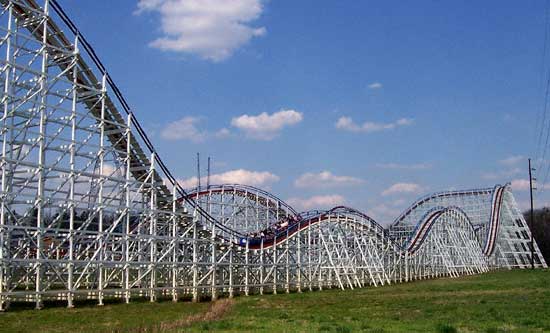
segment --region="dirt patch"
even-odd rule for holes
[[[214,302],[212,304],[207,312],[201,314],[197,314],[187,317],[184,321],[183,325],[186,326],[199,322],[207,322],[212,321],[219,320],[230,311],[233,306],[235,302],[233,299],[223,299]],[[181,326],[177,326],[175,327],[167,327],[167,329],[173,329]],[[160,326],[165,325],[165,322]],[[174,323],[172,321],[169,325]]]
[[[153,326],[133,328],[129,330],[113,330],[112,333],[132,332],[141,333],[160,333],[171,332],[183,328],[188,327],[194,324],[204,322],[210,322],[222,319],[232,308],[235,303],[234,299],[220,299],[212,303],[206,312],[192,315],[182,318],[167,322],[162,322],[159,324]]]

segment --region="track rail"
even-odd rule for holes
[[[238,232],[227,228],[223,224],[218,222],[198,205],[194,201],[179,184],[157,152],[127,101],[116,84],[91,45],[65,12],[57,0],[48,0],[46,7],[50,5],[61,21],[75,37],[75,43],[79,43],[85,52],[77,56],[80,67],[87,69],[78,73],[77,82],[80,86],[94,86],[98,89],[105,89],[98,83],[102,81],[93,73],[97,73],[105,79],[107,84],[114,94],[114,100],[108,94],[103,97],[105,101],[105,114],[101,115],[97,106],[101,103],[96,100],[87,100],[88,109],[99,119],[104,119],[115,126],[126,121],[119,110],[122,109],[127,116],[128,126],[132,126],[137,134],[136,139],[129,142],[133,164],[130,171],[135,179],[142,179],[147,176],[147,171],[151,165],[151,158],[158,166],[162,174],[155,170],[154,175],[159,192],[160,204],[171,205],[172,193],[164,183],[164,179],[168,181],[170,186],[176,189],[179,197],[202,217],[202,221],[216,226],[236,238],[244,236]],[[61,28],[52,20],[47,21],[49,32],[45,38],[47,45],[60,49],[72,49],[74,46]],[[14,13],[24,19],[26,14],[29,9],[40,12],[41,8],[35,0],[14,1],[2,0],[0,2],[5,8],[9,5],[13,7]],[[128,143],[121,130],[109,128],[108,140],[121,151],[125,151]],[[41,22],[31,22],[25,27],[34,35],[37,40],[45,40],[40,27]],[[92,61],[93,69],[85,59],[86,57]],[[60,62],[59,66],[64,69],[64,64]],[[65,72],[69,79],[70,72]]]
[[[391,226],[394,227],[399,225],[409,216],[416,210],[423,205],[440,198],[454,198],[470,196],[481,195],[485,195],[493,193],[494,188],[484,188],[480,189],[465,190],[455,191],[444,191],[431,194],[425,196],[417,200],[412,204],[395,219]]]

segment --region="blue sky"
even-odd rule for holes
[[[219,0],[59,1],[95,48],[173,173],[185,184],[192,184],[195,173],[195,153],[212,157],[214,181],[238,181],[269,190],[301,210],[344,204],[363,210],[383,223],[388,223],[418,196],[435,191],[489,186],[513,181],[515,196],[523,209],[527,204],[527,156],[536,157],[536,123],[543,107],[544,73],[549,63],[543,59],[545,20],[545,1],[469,1],[451,2],[429,1],[283,1],[235,0],[230,3]],[[537,204],[550,202],[546,192],[537,195]]]

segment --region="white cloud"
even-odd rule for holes
[[[499,179],[508,178],[515,175],[519,174],[523,171],[519,168],[512,168],[512,169],[500,171],[498,172],[487,172],[482,174],[481,177],[484,179],[491,180],[495,180]]]
[[[366,210],[366,214],[375,219],[379,223],[383,225],[388,225],[401,213],[401,209],[396,207],[402,205],[395,203],[391,203],[391,207],[385,204],[379,204],[373,207]]]
[[[528,179],[515,179],[511,181],[511,184],[512,190],[517,191],[528,191],[529,189],[530,184]],[[550,188],[550,184],[538,184],[534,179],[533,184],[533,189],[542,190],[549,190]]]
[[[295,180],[294,185],[299,188],[322,188],[342,186],[346,186],[357,185],[363,183],[363,180],[355,177],[347,176],[339,176],[335,175],[328,171],[323,171],[319,173],[306,173],[302,174],[299,178]]]
[[[529,186],[530,186],[529,180],[525,179],[513,179],[511,183],[512,189],[515,191],[524,191],[529,190]]]
[[[116,176],[115,172],[122,172],[118,169],[117,169],[112,165],[108,163],[104,163],[103,166],[101,174],[104,176],[109,176],[114,175]]]
[[[343,116],[339,118],[335,125],[335,128],[352,132],[362,132],[367,133],[394,129],[398,127],[408,126],[413,124],[413,120],[408,118],[401,118],[394,122],[390,123],[386,123],[366,122],[360,125],[354,122],[352,118]]]
[[[286,202],[292,206],[296,209],[300,210],[323,209],[328,209],[337,206],[345,204],[345,198],[340,195],[319,195],[317,196],[313,196],[309,198],[298,198],[296,197],[287,199]]]
[[[396,183],[391,186],[382,192],[382,195],[385,196],[396,194],[405,193],[412,193],[417,194],[423,191],[423,187],[418,184],[412,183]]]
[[[404,205],[408,203],[408,201],[404,199],[398,199],[396,200],[392,202],[391,201],[391,205],[395,207],[399,207]]]
[[[262,140],[271,140],[286,126],[295,125],[303,120],[303,114],[294,110],[281,110],[272,114],[264,112],[256,116],[250,116],[246,114],[232,119],[231,125],[245,132],[249,137]]]
[[[515,156],[510,156],[504,159],[498,161],[500,164],[508,166],[514,166],[521,162],[525,159],[523,156],[519,155],[513,155]]]
[[[233,54],[235,50],[247,43],[253,38],[265,35],[266,27],[254,27],[249,24],[259,18],[263,11],[262,0],[141,0],[138,3],[137,15],[145,11],[158,12],[161,17],[161,29],[163,36],[151,42],[150,46],[163,50],[190,53],[215,62],[221,61]]]
[[[409,164],[387,163],[376,164],[377,167],[385,169],[409,170],[420,170],[431,169],[432,165],[428,163]]]
[[[374,82],[368,85],[369,90],[370,89],[378,89],[382,88],[383,85],[381,83],[377,82]]]
[[[214,133],[214,137],[219,138],[226,138],[231,136],[231,132],[226,128],[223,128]]]
[[[210,184],[238,184],[254,186],[265,186],[277,182],[280,178],[275,174],[265,171],[251,171],[243,169],[238,169],[216,174],[210,175]],[[184,180],[177,180],[183,188],[192,188],[197,186],[197,176]],[[201,177],[201,185],[206,185],[207,177]]]
[[[161,137],[167,140],[173,141],[182,140],[188,140],[196,143],[204,141],[209,138],[223,138],[230,137],[231,133],[227,128],[223,128],[213,133],[204,130],[200,130],[197,126],[201,122],[201,118],[188,116],[168,124],[161,132]]]
[[[206,133],[199,130],[196,126],[200,121],[199,118],[193,117],[185,117],[167,125],[161,132],[161,137],[167,140],[189,140],[195,142],[202,142],[206,137]]]

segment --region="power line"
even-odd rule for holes
[[[541,142],[544,130],[544,125],[546,121],[548,91],[550,76],[550,72],[548,72],[546,83],[546,88],[544,96],[544,103],[537,119],[536,125],[536,129],[535,133],[539,133],[536,147],[535,156],[538,157]],[[541,90],[544,83],[545,78],[544,73],[546,73],[546,55],[548,39],[548,30],[549,20],[548,5],[548,1],[546,1],[545,14],[544,36],[543,47],[543,52],[541,60],[541,78],[540,82]],[[539,121],[542,117],[542,122]],[[540,130],[539,127],[539,122],[540,124]]]
[[[537,121],[535,133],[538,132],[538,136],[535,155],[538,160],[538,170],[542,171],[545,170],[544,165],[546,158],[550,136],[550,120],[547,115],[548,111],[548,103],[550,91],[550,67],[546,71],[546,55],[548,46],[549,24],[549,1],[545,1],[545,19],[542,64],[542,72],[546,72],[546,83],[544,91],[544,101],[541,113],[537,120],[542,118],[542,122],[540,122],[540,130],[539,127],[539,121]],[[542,192],[544,189],[550,173],[550,164],[547,164],[546,169],[540,191]],[[543,136],[544,138],[545,136],[544,145],[541,145]]]

